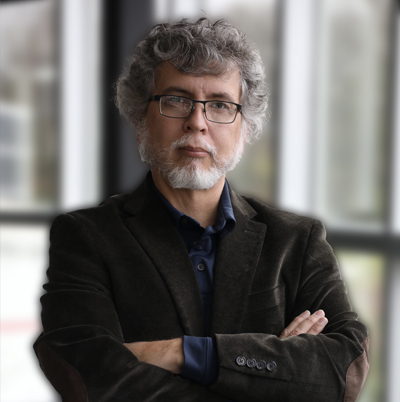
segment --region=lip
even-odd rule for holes
[[[186,155],[192,157],[196,157],[201,158],[206,157],[209,153],[209,152],[200,147],[185,146],[178,149],[181,151]]]

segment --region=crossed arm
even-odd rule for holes
[[[125,343],[125,345],[140,361],[154,365],[169,371],[175,374],[180,374],[182,370],[184,363],[183,342],[182,338],[174,338],[176,339],[158,341]],[[282,340],[291,336],[296,336],[302,334],[316,335],[320,334],[328,322],[323,310],[319,310],[312,314],[307,310],[298,316],[284,329],[279,338]]]
[[[48,280],[42,300],[43,333],[34,345],[43,370],[65,401],[112,401],[141,400],[223,401],[226,396],[238,400],[264,400],[267,394],[270,400],[324,401],[356,400],[367,370],[367,333],[348,303],[344,286],[334,264],[332,255],[318,237],[322,235],[319,227],[311,237],[305,254],[297,287],[299,291],[296,301],[286,299],[287,309],[296,317],[278,337],[271,333],[248,330],[245,322],[242,333],[215,334],[219,366],[217,380],[207,387],[179,376],[184,364],[181,332],[174,309],[159,277],[151,275],[152,266],[141,249],[133,246],[130,236],[112,234],[103,241],[106,231],[100,232],[78,216],[63,216],[53,226]],[[273,371],[253,369],[236,364],[237,356],[275,361],[279,368]],[[156,305],[153,299],[147,300],[143,285],[143,277],[154,289],[150,296],[157,298],[159,304],[166,304],[165,317],[149,307]],[[142,339],[158,339],[153,329],[155,317],[159,320],[156,331],[162,326],[163,341],[123,343],[127,340]],[[267,306],[262,310],[253,312],[252,322],[266,313],[275,318],[278,313]],[[308,308],[313,311],[323,308],[329,318],[329,322],[316,314],[300,313]],[[113,281],[118,289],[126,289],[117,296],[111,292]],[[135,322],[135,336],[127,323]],[[147,310],[146,316],[138,314],[144,305]],[[131,269],[130,262],[137,260],[136,270]],[[293,295],[296,289],[287,289],[287,296]],[[141,285],[135,287],[136,281],[140,276]],[[291,267],[291,260],[285,261]],[[326,324],[326,331],[320,335]]]

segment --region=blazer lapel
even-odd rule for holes
[[[246,306],[246,302],[264,241],[267,228],[265,224],[249,220],[257,214],[244,199],[231,191],[231,199],[236,221],[235,229],[219,241],[216,262],[214,269],[213,301],[211,324],[211,333],[233,334],[239,332],[242,319]]]
[[[123,209],[131,214],[124,220],[126,225],[148,256],[159,272],[169,290],[182,324],[183,330],[186,335],[197,336],[205,336],[205,323],[200,291],[194,271],[187,250],[162,203],[154,192],[148,188],[151,184],[147,180],[131,196]]]

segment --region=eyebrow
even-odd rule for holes
[[[217,100],[224,100],[236,103],[231,95],[227,92],[214,92],[209,94],[208,94],[207,98],[209,98]],[[161,91],[165,94],[167,94],[171,92],[180,93],[190,98],[192,97],[192,93],[189,91],[183,88],[176,86],[170,86]]]

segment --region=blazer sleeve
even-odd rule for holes
[[[304,334],[280,340],[277,335],[262,333],[216,334],[216,340],[219,365],[219,376],[210,388],[238,401],[253,401],[340,402],[351,402],[356,401],[369,369],[368,352],[368,335],[365,326],[357,320],[357,314],[353,312],[331,248],[325,240],[325,230],[320,222],[315,221],[310,232],[304,255],[300,257],[301,273],[297,282],[297,293],[289,322],[306,309],[313,311],[323,308],[329,321],[323,332],[318,336]],[[253,365],[258,362],[263,362],[258,367]]]
[[[52,227],[50,235],[50,263],[47,271],[48,283],[43,286],[46,292],[41,299],[43,332],[33,345],[42,369],[49,380],[62,397],[63,402],[150,401],[221,401],[226,399],[196,383],[169,372],[156,366],[141,362],[123,345],[124,338],[114,304],[109,271],[90,236],[84,229],[81,223],[74,215],[66,214],[57,218]]]

